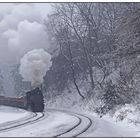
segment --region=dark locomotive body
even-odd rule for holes
[[[44,100],[43,95],[40,89],[38,88],[35,89],[26,93],[26,98],[27,104],[26,105],[27,109],[28,109],[34,112],[43,112],[44,108]]]
[[[17,98],[12,98],[8,97],[0,96],[0,105],[4,105],[9,106],[16,107],[28,110],[35,112],[43,112],[44,108],[44,98],[42,93],[40,89],[38,88],[35,89],[30,91],[26,93],[27,94],[23,97]]]

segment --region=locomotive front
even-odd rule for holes
[[[25,96],[26,100],[25,99],[26,102],[26,106],[27,110],[29,110],[35,112],[43,112],[44,110],[44,99],[42,91],[38,88],[38,87],[26,93],[26,98]]]

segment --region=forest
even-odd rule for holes
[[[140,35],[140,4],[138,3],[62,3],[53,5],[53,12],[48,17],[49,20],[45,21],[46,28],[48,33],[51,46],[57,46],[57,48],[53,50],[52,66],[50,70],[46,73],[44,85],[44,89],[53,93],[55,95],[47,94],[46,97],[60,96],[66,88],[70,95],[73,88],[75,91],[83,101],[85,100],[87,102],[93,99],[92,109],[98,113],[105,114],[119,106],[123,106],[126,104],[133,104],[139,107],[140,93],[139,89],[140,85],[140,58],[140,41],[139,43]],[[54,90],[58,92],[51,92]],[[95,103],[99,105],[94,106]]]

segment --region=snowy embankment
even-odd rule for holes
[[[7,123],[17,120],[19,120],[30,115],[31,113],[27,111],[25,111],[21,109],[11,107],[5,106],[0,106],[0,125],[4,124],[2,123]]]
[[[107,114],[102,116],[102,118],[100,118],[100,115],[96,113],[96,108],[101,107],[102,105],[99,94],[102,95],[105,93],[97,88],[95,88],[91,93],[92,95],[88,98],[84,100],[81,99],[73,85],[74,84],[69,84],[69,88],[65,88],[65,90],[61,93],[57,93],[57,92],[53,90],[47,91],[49,98],[47,96],[46,101],[46,106],[52,108],[62,109],[69,110],[77,112],[77,111],[86,113],[87,114],[92,114],[93,116],[98,118],[99,120],[98,122],[102,122],[100,120],[104,120],[103,124],[107,125],[108,124],[114,127],[118,127],[120,129],[116,132],[120,132],[121,136],[130,137],[135,136],[140,136],[140,110],[138,105],[134,104],[127,104],[123,106],[116,106],[116,108],[115,108],[107,113]],[[83,80],[79,80],[79,87],[82,94],[86,96],[89,90],[89,86],[90,87],[87,82]],[[114,71],[113,72],[113,73],[108,76],[106,80],[111,79],[112,79],[113,83],[116,83],[118,81],[116,79],[119,77],[118,70]],[[108,127],[103,130],[98,131],[97,135],[93,135],[96,136],[101,135],[102,131],[104,134],[106,133],[110,134],[111,137],[112,133],[114,135],[112,127]],[[121,130],[124,134],[123,134],[119,131]],[[115,133],[115,137],[117,134],[118,133]],[[57,96],[52,96],[55,95]],[[105,133],[103,132],[106,131]],[[126,135],[125,133],[126,131]]]
[[[98,102],[93,100],[87,101],[82,101],[79,97],[79,99],[75,97],[79,95],[74,94],[76,93],[74,92],[66,94],[66,93],[61,96],[56,97],[49,101],[46,101],[46,106],[52,108],[62,109],[67,110],[74,112],[79,112],[83,114],[90,115],[92,116],[93,120],[97,125],[96,124],[97,127],[90,130],[92,131],[87,134],[86,132],[86,136],[88,137],[139,137],[140,135],[140,115],[139,110],[136,109],[134,105],[127,105],[123,107],[118,108],[115,113],[109,113],[105,115],[101,118],[99,117],[101,116],[96,113],[95,113],[94,109],[96,106],[96,102]],[[85,135],[80,135],[84,137],[85,137]]]

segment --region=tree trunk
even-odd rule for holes
[[[88,66],[89,73],[91,82],[91,86],[93,90],[95,86],[94,85],[93,74],[92,65],[87,51],[84,45],[85,44],[82,44],[84,51],[86,59]]]
[[[76,81],[74,70],[73,66],[71,66],[72,73],[73,81],[74,84],[78,92],[78,94],[83,98],[81,99],[85,99],[85,98],[81,93],[77,84]]]
[[[69,40],[68,42],[68,46],[70,57],[70,63],[72,74],[73,82],[79,95],[83,98],[81,99],[85,99],[85,98],[81,93],[79,88],[76,82],[75,73],[74,68],[74,64],[72,58],[71,46]]]

